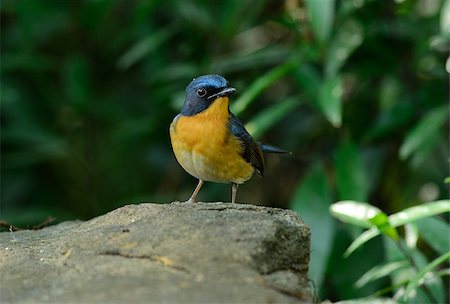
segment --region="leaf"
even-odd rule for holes
[[[344,64],[353,51],[363,42],[363,28],[361,24],[355,20],[351,19],[345,22],[338,30],[329,47],[325,64],[325,70],[327,77],[333,77],[337,75],[340,69]]]
[[[355,283],[356,287],[360,288],[364,286],[368,283],[379,279],[391,274],[393,272],[397,270],[408,266],[409,265],[407,261],[404,260],[402,261],[389,262],[383,265],[378,265],[374,267],[368,271]]]
[[[433,153],[439,146],[445,138],[444,128],[440,128],[434,133],[429,136],[422,144],[412,155],[410,159],[411,168],[417,169],[430,166],[430,158],[434,158]]]
[[[263,48],[247,54],[237,51],[231,52],[219,61],[211,62],[210,67],[211,70],[216,71],[222,75],[233,74],[237,72],[245,72],[257,68],[264,68],[264,70],[275,65],[282,65],[291,54],[288,50],[278,45],[271,45],[271,46]],[[297,56],[303,56],[301,54]]]
[[[446,37],[449,38],[450,36],[450,0],[446,0],[442,6],[441,11],[440,20],[440,24],[441,32],[448,36]]]
[[[235,101],[231,106],[231,111],[237,115],[244,111],[256,98],[259,95],[268,87],[286,74],[293,68],[295,67],[295,63],[289,62],[275,68],[271,70],[254,81],[246,91],[242,94],[240,98]]]
[[[423,218],[446,212],[450,212],[450,200],[439,200],[441,201],[432,202],[408,208],[402,211],[389,216],[389,220],[392,226],[397,227],[409,223],[413,222],[421,218]],[[365,243],[374,237],[379,235],[379,231],[375,228],[371,228],[362,233],[359,237],[355,239],[345,252],[344,256],[348,257],[352,252]]]
[[[395,227],[416,221],[418,219],[427,217],[447,212],[450,212],[450,200],[440,200],[433,202],[425,203],[420,205],[411,207],[397,213],[393,214],[389,216],[391,224]]]
[[[318,105],[321,111],[328,120],[333,126],[337,128],[341,126],[342,122],[342,117],[341,111],[342,103],[341,99],[343,91],[342,84],[340,76],[331,78],[327,78],[323,83],[320,89],[318,101]]]
[[[91,74],[90,67],[85,58],[78,54],[77,55],[73,55],[67,58],[64,64],[62,74],[64,82],[64,88],[66,96],[66,100],[75,108],[79,111],[85,111],[91,100],[91,81],[90,76]]]
[[[411,279],[406,288],[405,295],[406,298],[408,298],[412,290],[416,289],[418,287],[424,283],[420,281],[425,279],[426,275],[430,272],[440,264],[450,259],[450,252],[448,252],[435,259],[430,263],[424,267]]]
[[[395,228],[391,225],[389,221],[389,217],[384,213],[380,213],[370,219],[370,222],[375,225],[378,230],[383,234],[389,237],[394,240],[398,240],[398,234]]]
[[[380,209],[367,203],[358,202],[354,201],[340,201],[335,203],[330,206],[330,210],[331,214],[340,220],[346,223],[365,228],[369,228],[373,226],[369,220],[378,214],[382,211]]]
[[[118,69],[125,70],[129,68],[134,64],[141,60],[146,56],[152,51],[156,49],[162,44],[175,34],[173,31],[167,28],[162,28],[162,29],[145,37],[134,45],[124,54],[120,58],[117,63]]]
[[[317,39],[321,44],[325,44],[328,40],[331,33],[334,20],[335,10],[335,0],[307,0],[306,2],[307,12],[315,35]]]
[[[320,163],[315,163],[304,178],[299,184],[290,205],[291,209],[299,213],[301,217],[311,230],[311,259],[309,275],[318,287],[321,285],[324,277],[328,260],[331,250],[334,237],[334,221],[328,211],[329,206],[331,199],[330,187],[327,181],[326,173],[323,167]]]
[[[301,102],[298,97],[290,97],[280,101],[264,110],[255,117],[248,122],[245,126],[247,130],[252,136],[255,140],[256,139],[260,138],[266,131],[283,118],[287,115],[297,106],[302,103]]]
[[[435,109],[426,114],[416,127],[413,128],[407,135],[402,144],[400,148],[400,158],[404,160],[419,149],[427,140],[441,128],[445,121],[448,116],[448,111],[447,106],[443,106]]]
[[[405,241],[408,247],[412,248],[416,248],[419,235],[418,227],[417,227],[416,223],[412,223],[408,224],[405,224]]]
[[[347,257],[352,253],[358,248],[371,239],[379,234],[379,230],[378,230],[374,227],[370,228],[370,229],[365,231],[353,241],[347,249],[344,254],[344,257]]]
[[[439,218],[435,217],[427,217],[422,219],[418,219],[416,223],[419,229],[419,235],[435,250],[440,254],[447,252],[450,248],[450,241],[449,237],[450,233],[450,228],[449,224],[445,221]]]
[[[368,304],[366,303],[375,304],[397,304],[397,302],[393,299],[389,298],[377,297],[366,297],[362,298],[354,299],[340,301],[334,303],[339,304]],[[330,303],[332,302],[325,301],[322,303]]]
[[[4,168],[12,168],[25,167],[51,160],[55,160],[63,158],[68,155],[69,147],[67,139],[63,137],[55,132],[44,129],[37,125],[31,124],[8,129],[2,132],[2,140],[11,142],[15,144],[19,143],[27,146],[27,149],[5,153],[3,154]]]
[[[438,276],[450,276],[450,268],[446,268],[448,269],[445,269],[435,272],[435,275]]]
[[[398,242],[394,242],[389,237],[383,237],[383,240],[385,251],[386,260],[390,262],[401,261],[408,261],[409,267],[401,268],[390,274],[392,285],[397,287],[394,295],[394,299],[401,299],[404,294],[406,286],[411,279],[417,272],[416,268],[411,265],[400,248],[399,243],[400,241],[401,246],[414,261],[418,268],[421,269],[428,264],[427,258],[421,251],[416,248],[410,248],[404,245],[403,239]],[[444,291],[442,279],[436,277],[431,280],[427,281],[427,286],[433,295],[438,301],[438,303],[443,303]],[[428,303],[430,300],[422,289],[417,289],[414,298],[410,302],[417,303]]]
[[[301,65],[297,68],[293,70],[292,74],[294,79],[298,85],[300,89],[307,97],[309,99],[313,100],[317,98],[318,92],[320,88],[322,81],[320,73],[317,68],[311,64],[306,63]]]
[[[346,141],[341,143],[335,155],[334,167],[336,171],[336,182],[340,200],[352,200],[365,201],[368,197],[368,192],[369,184],[365,167],[362,159],[360,150],[355,144],[350,141]]]
[[[387,86],[391,86],[385,82],[390,80],[385,80],[380,92],[379,103],[381,110],[375,121],[375,124],[367,130],[367,140],[372,140],[385,138],[389,138],[393,132],[406,127],[411,120],[414,114],[414,110],[409,99],[405,98],[401,98],[403,92],[402,91],[401,84],[399,84],[400,88],[392,90],[397,90],[397,92],[386,93],[385,90],[391,90],[384,87]],[[386,98],[386,95],[394,95],[387,99],[394,98],[391,104],[383,104],[388,100],[382,100]]]
[[[444,183],[448,184],[449,182],[450,184],[450,177],[446,177],[444,181]]]

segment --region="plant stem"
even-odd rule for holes
[[[419,267],[418,266],[413,258],[405,248],[402,243],[401,240],[396,240],[395,243],[399,249],[406,258],[413,268],[414,268],[418,271],[420,271]],[[432,303],[437,303],[437,301],[426,284],[425,283],[419,286],[421,287],[429,299]]]

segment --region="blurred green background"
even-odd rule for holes
[[[194,77],[204,74],[223,74],[238,91],[232,98],[232,108],[257,140],[282,147],[293,152],[292,156],[268,156],[265,178],[255,177],[239,189],[237,202],[295,209],[313,229],[313,278],[322,298],[343,299],[362,296],[383,286],[386,280],[359,289],[352,285],[360,275],[383,259],[381,240],[374,240],[346,260],[341,255],[358,231],[334,220],[327,209],[336,200],[350,199],[371,202],[389,214],[420,203],[448,197],[444,180],[448,174],[448,49],[450,25],[450,2],[446,0],[339,0],[260,0],[197,1],[191,0],[84,0],[24,1],[2,0],[1,10],[1,219],[12,225],[25,228],[41,223],[50,215],[59,221],[91,218],[126,204],[144,202],[167,203],[188,198],[197,183],[176,162],[170,147],[168,126],[181,107],[185,87]],[[231,186],[207,183],[199,194],[199,201],[230,201]]]

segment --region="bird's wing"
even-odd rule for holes
[[[244,149],[242,155],[246,161],[250,163],[258,173],[262,176],[264,171],[264,160],[262,152],[258,144],[256,143],[240,121],[233,115],[235,114],[230,113],[229,125],[229,129],[231,133],[239,139],[243,145]]]
[[[265,153],[285,154],[291,154],[291,152],[285,150],[278,147],[266,144],[260,143],[259,142],[259,146],[262,152]]]

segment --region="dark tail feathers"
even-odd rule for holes
[[[267,153],[285,154],[291,154],[291,152],[287,151],[277,147],[270,145],[267,144],[263,144],[259,143],[259,146],[262,152]]]

